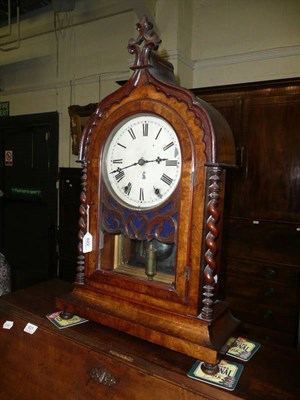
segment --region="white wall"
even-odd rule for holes
[[[136,37],[135,23],[145,12],[156,24],[156,28],[163,41],[160,50],[174,65],[179,82],[186,87],[198,87],[293,77],[300,76],[300,0],[294,0],[77,0],[75,10],[67,13],[60,13],[56,16],[50,11],[40,16],[21,21],[21,39],[20,48],[6,52],[0,51],[0,76],[4,89],[0,94],[0,101],[10,101],[10,115],[17,115],[53,111],[58,111],[60,120],[59,166],[76,166],[76,156],[71,155],[71,145],[68,106],[72,104],[84,105],[99,100],[117,88],[115,81],[127,79],[130,74],[129,65],[133,58],[126,50],[129,37]],[[1,38],[0,47],[12,46],[7,38]],[[0,35],[5,33],[2,27]]]
[[[193,83],[194,87],[209,86],[296,77],[300,76],[300,0],[194,0],[193,21],[193,34],[192,53],[191,57],[194,63],[194,74]]]
[[[0,101],[10,101],[10,115],[17,115],[55,111],[59,111],[59,166],[79,166],[76,162],[77,157],[71,154],[70,125],[68,111],[68,105],[73,104],[83,105],[93,102],[97,102],[119,86],[114,81],[127,79],[129,75],[128,60],[130,56],[127,51],[128,40],[134,33],[136,17],[127,2],[99,1],[81,1],[76,2],[76,8],[73,12],[57,14],[54,27],[54,12],[49,12],[39,17],[21,22],[21,30],[22,38],[20,48],[15,50],[0,53],[0,77],[3,83],[4,91],[0,93]]]

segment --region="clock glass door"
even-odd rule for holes
[[[178,217],[176,195],[180,180],[181,172],[181,151],[179,142],[174,129],[165,119],[152,114],[144,113],[127,118],[112,130],[104,147],[102,163],[104,184],[102,192],[103,198],[103,237],[112,236],[110,240],[113,244],[109,246],[111,250],[107,251],[107,245],[102,248],[102,257],[101,268],[113,270],[114,272],[152,281],[153,280],[170,284],[175,280],[177,219]],[[113,264],[109,258],[109,254],[113,254]]]
[[[114,271],[118,273],[123,273],[143,279],[154,280],[156,281],[170,284],[174,282],[174,278],[176,258],[176,247],[175,243],[164,243],[155,239],[150,241],[144,240],[131,239],[123,234],[115,236],[115,250]]]

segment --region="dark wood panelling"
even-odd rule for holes
[[[243,182],[243,187],[240,193],[237,212],[239,216],[244,217],[288,221],[293,222],[299,218],[300,202],[300,185],[299,162],[300,138],[299,130],[300,122],[300,95],[291,95],[287,96],[280,96],[249,98],[245,98],[243,102],[243,111],[242,126],[244,153],[244,161],[243,168],[245,172],[245,178]]]
[[[231,307],[236,316],[244,321],[243,328],[247,335],[260,340],[272,340],[292,346],[297,346],[299,339],[299,281],[300,259],[300,107],[300,79],[287,80],[235,85],[215,88],[195,89],[195,94],[213,105],[224,115],[232,129],[235,139],[237,158],[237,168],[228,173],[227,194],[225,200],[227,215],[224,225],[223,242],[224,255],[223,262],[226,268],[224,284],[226,299],[231,303]]]

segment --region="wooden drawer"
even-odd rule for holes
[[[225,299],[229,302],[230,308],[234,315],[242,321],[242,328],[247,327],[245,334],[249,337],[259,340],[268,340],[291,346],[296,346],[297,340],[299,313],[299,273],[298,268],[256,261],[228,258],[226,261]]]
[[[286,307],[288,315],[289,313],[289,306],[293,311],[296,307],[294,306],[297,305],[299,296],[297,287],[287,287],[276,282],[267,280],[251,279],[251,280],[228,275],[226,279],[226,296],[232,296],[247,300],[253,304],[263,304],[272,307]]]
[[[266,343],[275,344],[279,344],[283,346],[295,347],[297,343],[297,338],[295,332],[290,333],[290,332],[276,330],[254,324],[243,322],[240,328],[240,332],[241,336],[244,336],[263,344]]]
[[[230,295],[225,298],[229,302],[233,315],[242,321],[263,326],[269,328],[292,333],[296,332],[298,320],[298,310],[295,308],[286,309],[285,307],[278,307],[270,306],[241,298],[238,296],[232,296]]]
[[[243,278],[249,285],[253,279],[260,279],[266,282],[283,285],[291,287],[299,287],[299,269],[295,267],[291,267],[268,263],[263,262],[259,262],[255,260],[247,260],[236,258],[228,257],[225,262],[226,274],[229,276],[233,275]]]
[[[238,218],[229,218],[224,225],[224,248],[226,248],[227,256],[230,257],[260,261],[282,265],[299,266],[300,261],[300,248],[299,244],[300,236],[300,224],[275,222],[269,221]]]

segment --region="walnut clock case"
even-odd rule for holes
[[[145,17],[137,24],[138,38],[129,40],[128,49],[135,57],[132,76],[122,87],[101,101],[86,126],[82,138],[79,158],[82,164],[82,188],[80,214],[79,251],[76,281],[72,292],[57,299],[56,304],[59,309],[79,315],[171,349],[203,360],[208,364],[217,364],[222,346],[238,326],[238,321],[232,317],[227,304],[217,300],[217,279],[220,274],[221,239],[225,173],[226,168],[235,165],[235,148],[231,131],[223,117],[213,108],[176,84],[172,65],[153,52],[159,48],[160,39],[152,30],[152,25]]]

